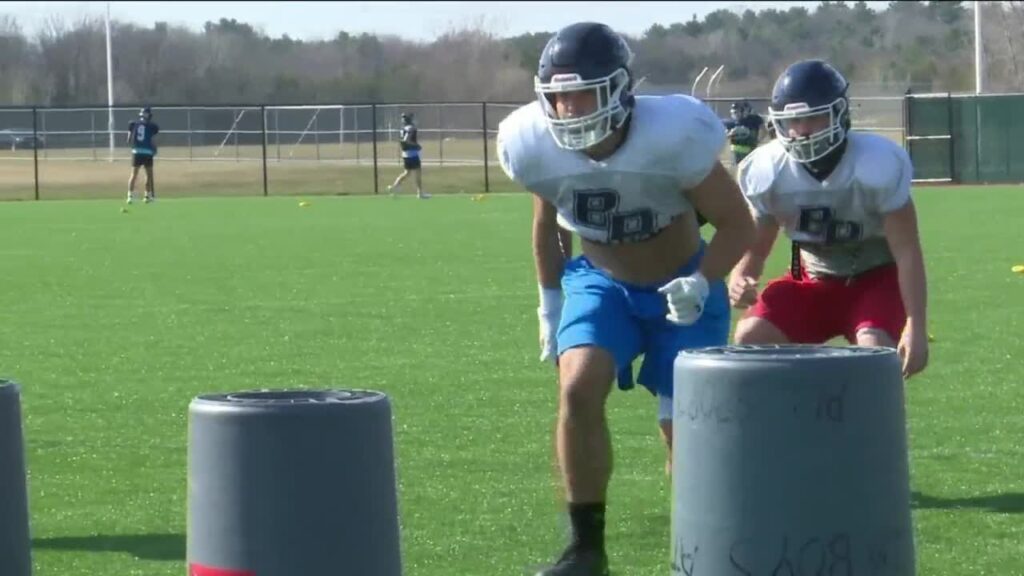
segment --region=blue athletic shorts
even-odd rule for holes
[[[632,363],[641,353],[645,356],[637,380],[653,394],[672,398],[674,363],[679,350],[726,345],[730,328],[730,311],[725,283],[721,280],[710,283],[705,309],[699,320],[691,326],[676,326],[664,318],[668,312],[666,297],[656,290],[676,277],[689,275],[698,270],[704,251],[703,242],[701,249],[671,277],[650,285],[635,285],[617,281],[596,267],[584,256],[576,257],[567,263],[562,280],[562,287],[565,299],[557,337],[559,355],[572,348],[582,346],[597,346],[610,352],[615,359],[618,387],[624,391],[634,388]]]

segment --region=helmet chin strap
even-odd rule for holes
[[[820,158],[809,162],[805,162],[801,163],[815,179],[821,181],[827,178],[834,170],[842,158],[848,143],[848,138],[843,138],[840,144],[835,148]]]

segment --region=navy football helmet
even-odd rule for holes
[[[834,67],[822,60],[803,60],[790,65],[780,76],[774,85],[769,110],[769,118],[774,128],[775,136],[781,143],[790,157],[800,162],[811,163],[824,158],[843,144],[850,129],[849,99],[847,95],[848,81]],[[808,123],[813,127],[812,131],[798,129]]]
[[[752,112],[752,108],[748,101],[744,100],[741,101],[733,102],[730,108],[730,115],[733,120],[737,121],[748,115]]]
[[[401,119],[404,124],[408,124],[412,123],[413,116],[412,113],[402,113],[401,115]]]
[[[149,106],[141,108],[138,114],[139,118],[143,119],[147,121],[152,117],[152,112]]]
[[[625,123],[634,106],[633,81],[631,69],[633,54],[623,38],[607,26],[599,23],[583,22],[567,26],[558,32],[548,41],[541,55],[534,84],[535,91],[546,118],[550,133],[560,147],[573,150],[583,150],[601,142]],[[559,119],[555,107],[555,93],[572,91],[595,90],[597,108],[584,116]]]

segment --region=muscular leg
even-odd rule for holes
[[[615,377],[614,359],[606,350],[595,347],[578,347],[566,351],[559,359],[560,392],[558,422],[556,434],[557,451],[567,501],[571,503],[604,502],[612,468],[612,450],[605,412],[605,403]]]
[[[607,489],[612,471],[612,449],[605,411],[605,403],[615,377],[615,362],[607,350],[592,346],[582,346],[567,350],[559,357],[559,408],[556,435],[556,448],[572,530],[572,541],[556,564],[538,573],[538,576],[605,576],[607,572],[607,561],[604,549],[605,505]]]

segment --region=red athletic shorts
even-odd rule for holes
[[[880,329],[898,343],[907,319],[899,287],[896,264],[888,264],[865,272],[851,278],[826,278],[814,279],[807,276],[800,280],[794,279],[790,272],[770,282],[759,295],[756,302],[744,315],[764,318],[781,330],[791,342],[807,344],[823,343],[837,336],[844,336],[850,344],[855,342],[857,332],[865,328]]]

